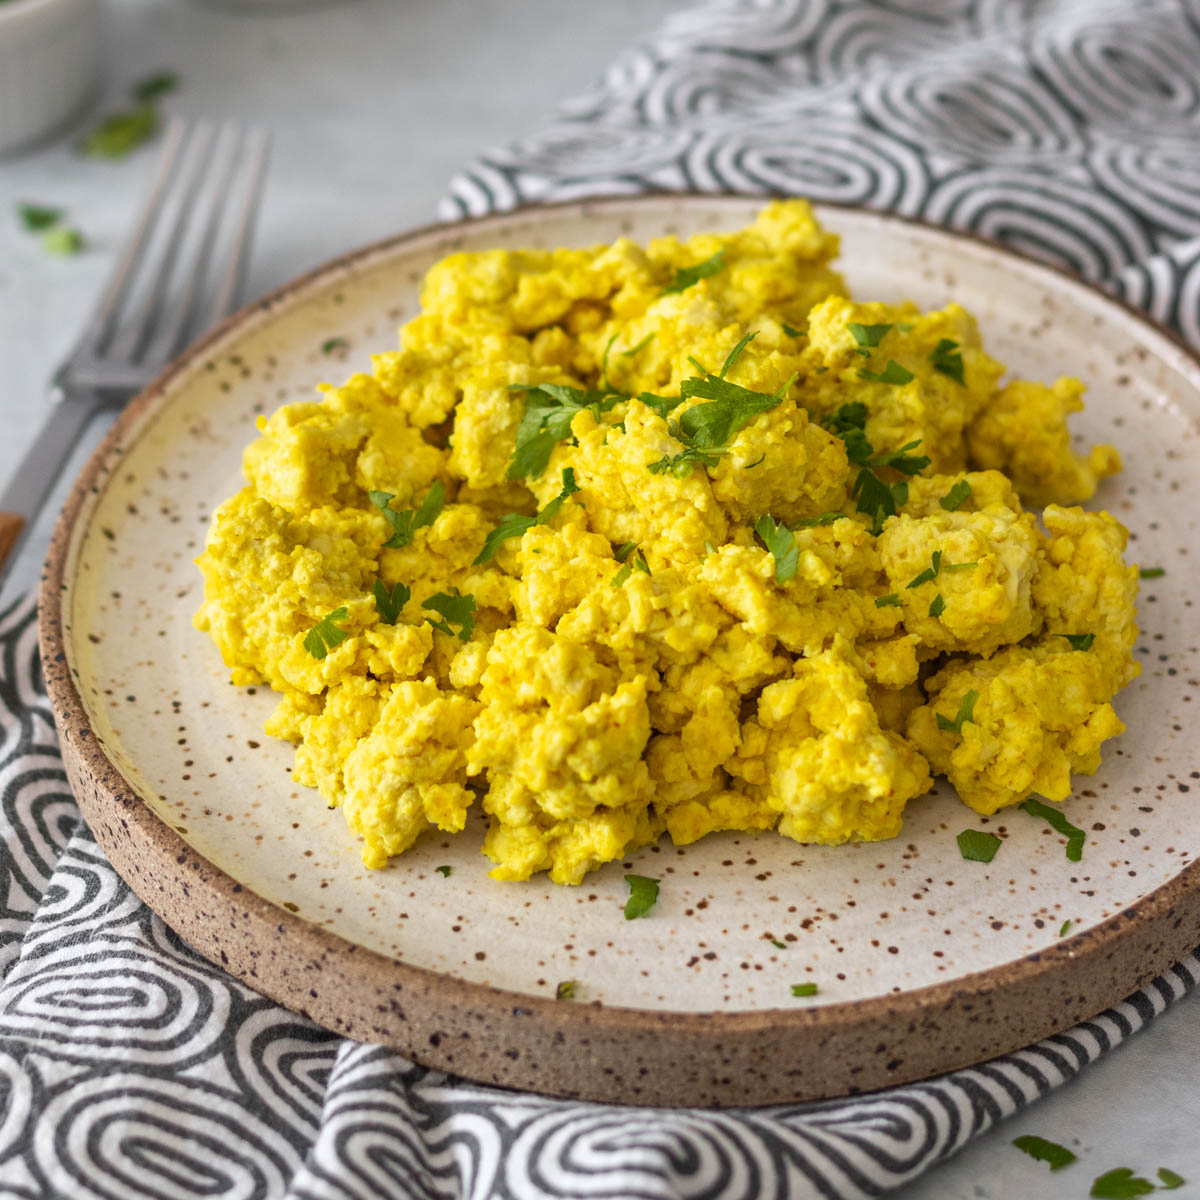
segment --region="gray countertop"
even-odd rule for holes
[[[553,0],[359,0],[285,14],[245,15],[177,0],[105,0],[105,79],[101,101],[118,106],[132,81],[160,68],[177,70],[183,86],[167,107],[190,114],[253,119],[271,129],[275,146],[246,294],[252,296],[354,246],[430,220],[451,176],[480,149],[521,136],[555,103],[575,93],[628,41],[676,6],[673,0],[613,0],[586,5]],[[1194,999],[1178,1006],[1073,1082],[898,1193],[906,1200],[1050,1200],[1087,1195],[1093,1178],[1118,1165],[1150,1174],[1168,1166],[1192,1181],[1178,1196],[1200,1195],[1200,1104],[1200,1013]],[[72,151],[70,134],[22,157],[0,161],[0,419],[0,478],[6,477],[35,432],[48,376],[71,342],[92,304],[144,189],[154,152],[146,150],[120,162],[82,159]],[[65,207],[89,246],[79,258],[51,258],[8,215],[19,200]],[[1036,1133],[1074,1148],[1082,1161],[1054,1176],[1008,1144],[1021,1133]],[[32,584],[49,534],[49,513],[36,529],[3,594],[6,601]],[[100,432],[95,429],[66,476],[73,475]]]

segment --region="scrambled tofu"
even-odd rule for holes
[[[838,246],[802,201],[781,201],[740,232],[567,250],[457,253],[431,268],[420,313],[367,374],[264,418],[244,460],[247,486],[218,509],[201,559],[206,597],[195,624],[214,638],[236,685],[267,684],[282,696],[266,730],[296,744],[295,778],[343,809],[369,866],[380,867],[431,828],[457,833],[477,802],[490,824],[484,845],[498,879],[521,880],[543,871],[564,885],[666,834],[681,846],[720,830],[772,830],[800,842],[837,843],[896,837],[907,805],[942,775],[982,814],[1036,795],[1062,802],[1075,774],[1097,770],[1102,743],[1123,730],[1110,701],[1139,671],[1133,658],[1137,569],[1122,562],[1127,533],[1110,515],[1074,508],[1121,466],[1112,446],[1073,452],[1066,420],[1082,406],[1079,380],[1001,382],[1005,368],[984,352],[974,319],[955,304],[936,312],[851,300],[832,265]]]

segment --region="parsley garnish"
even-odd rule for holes
[[[928,611],[928,615],[933,618],[940,617],[945,609],[945,601],[940,591],[931,602]]]
[[[914,456],[907,453],[920,445],[919,441],[911,442],[897,450],[873,456],[873,448],[865,434],[865,424],[868,414],[866,406],[858,401],[841,406],[821,421],[822,427],[843,441],[849,461],[861,467],[850,492],[857,501],[857,510],[871,518],[873,535],[878,535],[886,518],[897,513],[908,499],[908,483],[902,480],[888,485],[874,474],[874,468],[891,467],[903,474],[916,474],[930,464],[927,456]]]
[[[615,589],[621,587],[630,578],[632,571],[631,565],[627,563],[615,574],[610,582],[610,587]]]
[[[952,721],[940,713],[936,714],[936,722],[938,729],[949,732],[961,733],[963,723],[974,723],[974,708],[978,698],[978,692],[972,689],[966,692],[961,699],[956,718]]]
[[[655,332],[651,332],[634,346],[626,350],[621,352],[621,356],[627,358],[634,357],[654,341],[657,336]]]
[[[781,326],[786,335],[794,339],[802,337],[806,335],[806,330],[794,328],[786,322],[781,322]]]
[[[23,228],[27,231],[34,232],[46,230],[58,224],[65,215],[65,210],[45,207],[27,203],[18,203],[17,208],[17,213]]]
[[[1172,1170],[1165,1168],[1159,1168],[1157,1174],[1163,1190],[1173,1190],[1183,1185],[1187,1181],[1182,1177]]]
[[[1151,568],[1141,568],[1138,573],[1140,579],[1144,580],[1158,578],[1165,575],[1165,569],[1160,567],[1153,567]]]
[[[962,859],[990,863],[994,858],[1001,844],[1001,839],[989,832],[971,829],[966,829],[956,836]]]
[[[783,950],[788,949],[787,943],[774,938],[770,938],[768,942],[778,949]]]
[[[978,568],[979,562],[964,562],[962,563],[946,564],[944,570],[949,573],[959,572]]]
[[[658,460],[647,464],[647,469],[654,474],[670,473],[677,478],[684,478],[690,475],[694,464],[700,464],[707,468],[715,467],[719,462],[719,455],[725,451],[719,450],[700,450],[693,447],[672,456],[665,454]]]
[[[53,228],[43,234],[41,239],[43,248],[49,253],[62,256],[71,256],[80,252],[84,244],[83,236],[77,228]]]
[[[941,507],[947,511],[957,511],[961,506],[972,494],[972,486],[967,480],[960,480],[952,486],[949,492],[939,502]]]
[[[630,889],[630,894],[624,908],[625,919],[629,920],[645,916],[656,904],[659,893],[659,882],[651,878],[634,874],[626,874],[624,877]]]
[[[847,327],[859,347],[874,348],[879,346],[883,338],[893,327],[892,323],[865,325],[856,323],[849,323]]]
[[[457,636],[464,642],[469,639],[474,628],[476,607],[474,595],[463,595],[456,593],[438,593],[432,596],[423,603],[422,607],[438,613],[444,619],[439,622],[430,617],[425,618],[434,628],[455,637],[452,623],[461,626]]]
[[[723,269],[724,263],[725,248],[723,247],[708,259],[690,267],[677,269],[671,283],[663,289],[663,295],[675,294],[687,289],[703,279],[713,276]]]
[[[878,373],[865,369],[860,369],[858,372],[859,378],[891,385],[901,385],[906,384],[914,379],[915,375],[894,360],[889,360],[883,371]]]
[[[792,531],[782,522],[777,522],[769,513],[759,517],[755,522],[754,529],[774,558],[775,564],[775,578],[778,583],[786,583],[795,576],[798,565],[798,557],[799,549]]]
[[[452,867],[449,865],[440,865],[435,869],[445,877],[449,877],[452,872]]]
[[[637,399],[652,409],[665,420],[668,416],[683,400],[683,396],[666,397],[646,392],[638,394]]]
[[[747,470],[753,469],[765,461],[765,451],[755,461],[745,464],[742,469]]]
[[[940,573],[942,554],[942,550],[935,550],[932,554],[931,565],[915,577],[907,586],[906,590],[915,588],[935,579]]]
[[[903,604],[900,597],[897,593],[893,593],[883,596],[877,597],[874,605],[878,608],[893,607],[891,606],[899,607]]]
[[[937,371],[951,378],[961,386],[965,386],[964,379],[964,366],[961,352],[956,342],[947,338],[942,338],[929,356],[929,360]]]
[[[337,351],[347,349],[350,344],[346,338],[338,336],[327,339],[322,342],[321,349],[322,353],[326,355],[330,355]]]
[[[635,556],[630,559],[630,563],[634,570],[638,570],[648,576],[652,574],[640,549]]]
[[[1156,1190],[1155,1185],[1143,1178],[1135,1175],[1131,1168],[1117,1168],[1098,1177],[1093,1183],[1089,1196],[1101,1200],[1124,1200],[1148,1194]]]
[[[513,385],[508,390],[525,392],[525,409],[517,430],[513,453],[507,468],[507,478],[513,480],[540,476],[547,466],[554,447],[570,435],[571,422],[579,412],[589,408],[597,418],[624,398],[619,394],[596,390],[585,391],[568,385],[546,384]]]
[[[864,467],[859,473],[850,493],[857,500],[857,511],[866,514],[872,521],[871,533],[877,536],[881,533],[883,524],[887,517],[895,515],[908,499],[908,484],[904,480],[889,485],[882,481],[868,468]]]
[[[1062,924],[1059,930],[1059,936],[1062,937],[1066,936],[1070,929],[1072,924],[1071,920],[1065,920]]]
[[[725,379],[729,371],[748,344],[757,336],[757,331],[753,331],[744,335],[734,347],[726,358],[719,375],[720,379]]]
[[[826,526],[831,525],[837,521],[844,518],[845,514],[839,511],[830,511],[807,518],[802,518],[793,523],[793,528]]]
[[[152,103],[142,103],[135,108],[110,115],[79,144],[81,152],[89,157],[120,158],[126,156],[155,134],[158,123],[158,112]]]
[[[397,582],[390,592],[383,580],[376,578],[373,587],[373,593],[378,611],[383,622],[390,625],[396,624],[398,617],[410,598],[410,589],[402,583]]]
[[[1086,839],[1085,832],[1068,821],[1060,811],[1031,797],[1018,806],[1033,816],[1042,818],[1059,833],[1068,838],[1065,853],[1068,860],[1076,862],[1081,860],[1083,847]]]
[[[614,551],[613,556],[619,562],[624,562],[632,551],[635,550],[638,543],[631,541],[623,544]]]
[[[564,468],[562,472],[562,490],[534,517],[517,514],[506,514],[487,536],[483,547],[472,565],[480,565],[490,560],[502,542],[510,538],[519,537],[532,527],[546,524],[557,515],[566,499],[579,490],[575,480],[573,468]]]
[[[810,982],[809,983],[795,984],[791,985],[791,994],[795,997],[806,997],[818,994],[818,984]]]
[[[680,440],[700,449],[711,450],[725,447],[734,435],[758,416],[780,404],[796,376],[791,377],[773,394],[756,392],[706,372],[702,378],[694,377],[682,382],[681,393],[684,399],[699,398],[710,402],[691,407],[679,419]]]
[[[305,636],[303,644],[308,653],[315,659],[323,660],[329,651],[341,643],[349,636],[349,632],[337,626],[335,622],[347,619],[348,615],[347,607],[341,606],[320,619]]]
[[[1061,634],[1055,635],[1063,638],[1068,641],[1072,648],[1077,651],[1086,651],[1090,649],[1094,643],[1096,637],[1095,633],[1088,633],[1084,634]]]
[[[575,980],[564,980],[557,984],[555,992],[555,1000],[570,1000],[575,998],[577,983]]]
[[[1058,1171],[1076,1160],[1077,1156],[1067,1148],[1035,1135],[1024,1135],[1013,1140],[1012,1144],[1037,1161],[1045,1161],[1049,1166],[1051,1171]]]
[[[169,71],[163,71],[147,77],[135,84],[132,90],[132,95],[135,100],[141,103],[149,103],[178,88],[179,80],[177,73]]]
[[[389,506],[394,494],[381,491],[368,491],[368,497],[371,504],[378,509],[391,525],[393,532],[390,538],[383,543],[383,548],[394,549],[402,548],[411,543],[417,529],[432,524],[444,507],[444,490],[440,481],[435,481],[419,509],[411,509],[398,512]]]

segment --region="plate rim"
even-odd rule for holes
[[[1046,948],[970,974],[901,992],[798,1009],[778,1008],[709,1013],[567,1003],[464,980],[368,949],[260,896],[202,856],[146,804],[105,751],[89,721],[72,673],[62,612],[72,540],[90,495],[104,487],[111,459],[132,428],[170,400],[171,384],[229,337],[351,270],[415,243],[547,212],[573,212],[585,221],[596,209],[767,203],[772,197],[729,192],[661,192],[521,205],[485,215],[412,227],[329,259],[245,305],[177,357],[123,410],[81,472],[57,520],[42,575],[38,605],[39,640],[45,680],[72,788],[101,847],[138,896],[221,969],[334,1032],[391,1045],[428,1066],[511,1087],[604,1100],[685,1105],[762,1103],[853,1094],[977,1063],[1057,1033],[1119,1001],[1193,949],[1200,937],[1200,857],[1114,916]],[[667,1085],[648,1084],[650,1099],[631,1098],[610,1080],[568,1087],[561,1068],[508,1054],[508,1064],[487,1051],[454,1058],[432,1032],[427,1042],[413,1037],[428,1025],[401,1011],[388,1022],[338,1015],[362,1007],[348,991],[328,997],[297,995],[285,965],[273,951],[271,972],[229,959],[215,933],[180,906],[194,903],[199,886],[213,924],[226,917],[246,923],[241,937],[288,944],[288,954],[326,963],[350,956],[384,989],[428,996],[454,1015],[487,1014],[489,1035],[524,1046],[579,1041],[580,1028],[599,1038],[613,1063],[628,1059],[630,1044],[640,1041],[660,1070],[668,1067],[666,1048],[714,1039],[734,1080],[713,1078],[703,1095],[679,1096],[681,1071],[695,1082],[695,1063],[678,1064]],[[1007,1032],[981,1051],[904,1063],[903,1069],[861,1066],[862,1053],[840,1046],[860,1067],[831,1073],[830,1050],[840,1034],[882,1042],[884,1027],[936,1017],[1005,1026],[1005,997],[1036,990],[1070,962],[1093,984],[1055,1015],[1007,1023]],[[1200,389],[1200,352],[1151,315],[1061,265],[1044,262],[975,232],[951,229],[916,217],[852,204],[813,202],[813,209],[857,214],[973,245],[1015,262],[1025,271],[1045,272],[1160,338],[1182,356],[1182,367]],[[791,1032],[825,1045],[812,1060],[830,1079],[793,1081],[789,1089],[754,1087],[741,1060],[767,1037],[783,1038]],[[1118,958],[1136,958],[1147,965],[1131,975],[1103,969]],[[1130,923],[1142,926],[1141,955],[1128,955]],[[975,1001],[987,1012],[967,1017]]]

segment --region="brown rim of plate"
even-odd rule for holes
[[[104,464],[132,426],[155,405],[174,378],[257,312],[270,310],[309,285],[411,241],[538,211],[677,204],[688,200],[751,203],[757,198],[741,194],[669,192],[526,205],[483,217],[421,226],[328,261],[243,307],[181,355],[126,407],[85,466],[57,521],[43,572],[39,600],[40,645],[46,681],[72,786],[102,847],[142,900],[215,963],[287,1007],[345,1036],[391,1045],[426,1065],[494,1084],[603,1101],[679,1106],[748,1105],[856,1094],[978,1063],[1063,1030],[1121,1000],[1200,943],[1200,858],[1122,912],[1040,951],[993,968],[906,992],[798,1010],[784,1008],[737,1013],[666,1012],[541,998],[460,980],[365,949],[264,899],[207,861],[147,806],[97,743],[68,662],[61,609],[71,534],[89,494],[103,486]],[[1084,288],[1175,345],[1200,373],[1200,356],[1172,330],[1067,269],[1040,261],[989,238],[862,206],[822,202],[814,206],[856,212],[979,244]],[[344,962],[353,956],[353,988],[336,979],[325,995],[312,988],[313,973]],[[220,936],[235,928],[247,948],[244,962],[225,955]],[[420,1016],[406,1011],[397,995],[433,1002]]]

